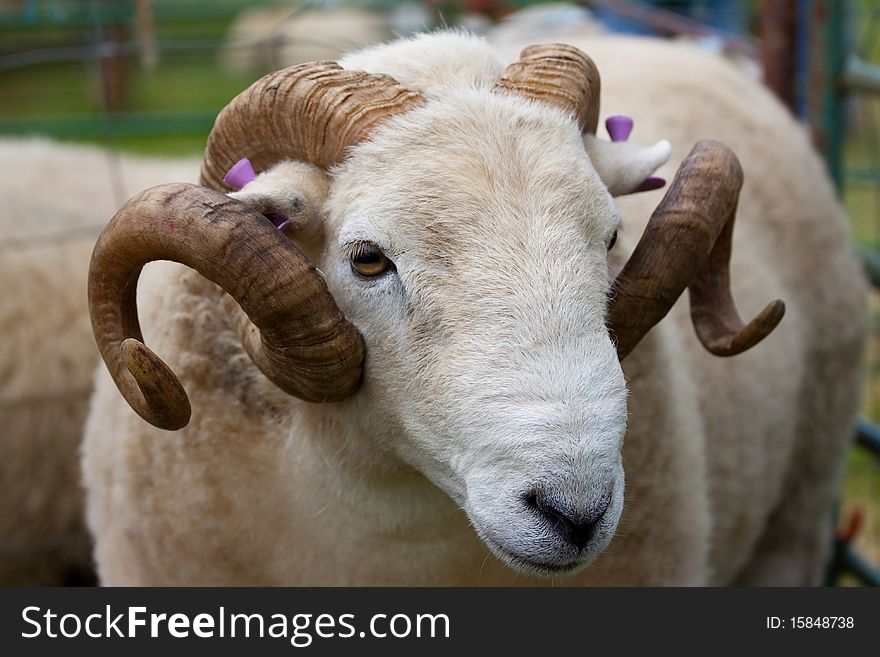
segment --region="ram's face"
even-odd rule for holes
[[[702,141],[693,148],[620,275],[609,314],[607,256],[618,226],[609,196],[644,188],[645,178],[670,155],[666,141],[645,149],[597,140],[599,77],[590,59],[574,47],[552,44],[527,48],[493,88],[414,92],[388,78],[320,62],[276,71],[255,83],[222,110],[209,137],[201,176],[208,188],[174,183],[149,189],[127,201],[96,242],[89,275],[90,314],[99,350],[122,396],[141,417],[158,427],[174,431],[188,424],[192,408],[179,378],[142,340],[136,313],[136,282],[144,263],[165,258],[188,264],[229,293],[225,304],[245,350],[259,370],[280,389],[307,402],[347,401],[336,408],[375,442],[421,470],[465,509],[478,532],[499,557],[524,571],[563,575],[583,566],[609,542],[622,508],[623,480],[620,451],[626,422],[626,388],[619,363],[690,285],[694,324],[701,341],[713,354],[732,356],[763,340],[782,318],[783,302],[775,300],[747,325],[740,320],[728,289],[732,223],[743,172],[733,153],[718,142]],[[241,185],[233,200],[216,189]],[[606,329],[606,316],[619,342],[614,346]]]
[[[325,246],[319,263],[342,310],[364,335],[368,352],[364,384],[358,395],[370,432],[436,483],[466,510],[477,532],[500,558],[525,571],[560,574],[581,568],[610,541],[622,508],[623,480],[620,451],[626,423],[626,385],[604,320],[609,279],[606,262],[619,223],[611,199],[592,167],[574,123],[559,114],[507,97],[465,92],[394,120],[369,143],[356,149],[344,166],[335,171],[326,209]]]

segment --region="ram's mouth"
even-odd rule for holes
[[[591,560],[590,555],[585,555],[580,558],[562,562],[549,561],[541,561],[522,556],[502,547],[491,541],[486,541],[492,552],[508,565],[527,574],[548,577],[573,575],[588,565]]]
[[[543,576],[549,576],[568,575],[573,574],[583,568],[586,564],[586,560],[576,560],[559,564],[540,562],[523,558],[509,553],[504,556],[510,564],[523,571]]]

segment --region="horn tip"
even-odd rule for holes
[[[132,404],[133,409],[144,419],[159,428],[171,431],[181,429],[187,425],[191,416],[191,406],[187,395],[176,375],[158,356],[137,339],[129,337],[121,343],[120,348],[123,364],[134,379],[143,396],[145,405]]]
[[[766,306],[759,316],[755,319],[762,322],[765,337],[776,328],[783,318],[785,314],[786,308],[784,301],[780,299],[776,299]]]
[[[785,314],[785,303],[779,298],[770,303],[752,320],[739,331],[726,339],[713,342],[704,342],[704,346],[714,355],[722,357],[728,357],[740,354],[752,348],[762,341],[778,326]]]

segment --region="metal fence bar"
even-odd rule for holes
[[[869,421],[863,418],[858,418],[856,428],[856,443],[870,452],[880,462],[880,426]]]
[[[761,62],[764,73],[764,83],[793,113],[797,114],[797,23],[798,14],[796,0],[759,0],[759,25]]]
[[[61,27],[87,27],[92,25],[95,17],[91,8],[84,3],[65,3],[60,7],[46,7],[47,2],[39,3],[35,11],[26,11],[16,7],[0,9],[0,29],[56,28]],[[228,19],[238,14],[243,6],[239,0],[153,0],[151,6],[155,22],[196,20],[206,18],[217,19]],[[101,0],[97,5],[97,13],[101,23],[129,23],[136,14],[133,0]],[[302,5],[315,3],[304,2],[292,3],[288,0],[260,0],[260,6],[267,7],[275,6],[289,8],[291,4]]]
[[[847,60],[844,71],[843,83],[847,89],[858,92],[880,94],[880,67],[869,63],[865,61],[853,53]]]
[[[137,40],[115,41],[102,40],[96,43],[78,45],[41,48],[0,55],[0,71],[13,70],[44,63],[77,61],[93,61],[111,57],[127,56],[132,57],[140,54],[142,44]],[[298,36],[294,38],[279,32],[268,37],[247,39],[223,38],[160,40],[156,42],[157,52],[162,54],[196,52],[212,52],[223,46],[249,47],[279,47],[290,44],[326,45],[330,42],[325,38]],[[353,41],[352,46],[359,45]]]
[[[856,552],[847,541],[838,541],[835,545],[835,552],[832,562],[830,584],[835,585],[841,573],[851,574],[861,585],[880,587],[880,572]]]

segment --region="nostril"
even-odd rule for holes
[[[593,538],[597,525],[607,510],[610,504],[610,496],[603,497],[598,504],[585,510],[574,510],[565,505],[557,502],[544,493],[535,491],[531,491],[524,496],[526,504],[553,524],[555,531],[577,547],[582,548]]]

